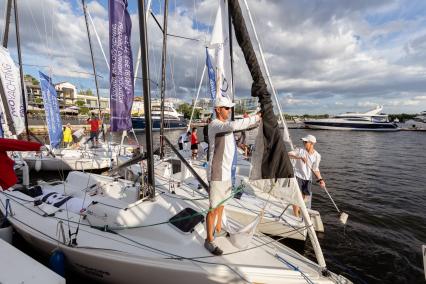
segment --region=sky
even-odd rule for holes
[[[335,114],[350,111],[365,111],[383,104],[385,113],[417,113],[426,109],[426,1],[406,0],[247,0],[250,8],[281,107],[284,112],[291,114]],[[51,75],[54,82],[69,81],[79,89],[94,89],[95,86],[87,34],[81,2],[76,0],[28,0],[18,1],[22,53],[25,73],[38,77],[39,70]],[[189,102],[195,97],[205,62],[205,46],[208,42],[219,0],[169,0],[168,33],[198,39],[190,40],[168,37],[168,52],[166,97],[182,99]],[[153,18],[148,17],[149,54],[152,97],[159,97],[159,84],[161,76],[161,59],[162,35]],[[108,0],[86,1],[103,49],[109,59]],[[236,97],[250,97],[251,78],[240,50],[234,39],[234,58]],[[109,72],[92,25],[91,33],[96,65],[102,96],[109,96]],[[132,20],[132,50],[135,64],[139,47],[139,26],[136,0],[129,0],[129,10]],[[163,0],[152,0],[152,10],[159,22],[163,22]],[[17,63],[15,29],[12,23],[9,38],[9,50]],[[5,1],[0,4],[0,35],[3,36]],[[200,97],[208,97],[207,81],[203,80]],[[137,78],[135,96],[142,95],[142,81]],[[141,77],[140,67],[137,76]],[[253,40],[253,31],[249,29]],[[244,0],[239,4],[244,7]]]

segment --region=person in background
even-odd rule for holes
[[[198,149],[198,144],[197,129],[195,128],[192,129],[191,137],[191,141],[192,159],[194,159],[194,161],[197,157]]]
[[[204,245],[205,248],[214,255],[221,255],[223,252],[214,241],[214,231],[220,234],[222,223],[222,215],[224,208],[224,204],[228,198],[232,197],[232,175],[231,171],[235,150],[235,144],[233,131],[242,130],[254,125],[260,120],[261,116],[259,113],[250,117],[234,121],[229,121],[230,111],[234,104],[226,97],[218,96],[215,102],[215,108],[216,118],[209,125],[208,133],[209,143],[210,158],[208,170],[209,190],[209,211],[206,217],[207,235]]]
[[[72,131],[70,123],[67,123],[63,130],[63,142],[65,147],[69,147],[72,143],[73,142]]]
[[[207,124],[203,127],[203,139],[204,141],[207,145],[207,161],[209,161],[209,148],[208,144],[209,146],[208,130],[209,124],[210,124],[212,120],[210,116],[207,120]]]
[[[87,122],[90,126],[90,138],[83,144],[87,144],[90,141],[92,141],[92,146],[94,147],[98,147],[98,143],[99,127],[101,123],[99,119],[93,114],[92,114],[91,118],[87,119]]]
[[[322,178],[320,173],[319,166],[321,159],[321,155],[313,148],[317,141],[314,135],[308,135],[301,139],[304,144],[304,148],[297,148],[289,153],[290,160],[291,159],[297,160],[294,166],[294,173],[296,178],[304,200],[311,195],[312,173],[316,176],[317,181],[321,187],[321,188],[325,188],[325,182]],[[293,205],[293,212],[296,217],[300,217],[300,209],[298,205]]]
[[[187,140],[187,133],[184,133],[180,135],[178,139],[178,142],[179,150],[184,150],[183,145],[184,147],[184,144]]]
[[[246,133],[245,131],[241,131],[240,136],[236,138],[236,143],[238,147],[244,151],[244,157],[247,158],[248,158],[249,152],[249,147],[246,143]]]

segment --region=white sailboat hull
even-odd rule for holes
[[[269,203],[261,220],[258,226],[258,231],[266,234],[284,238],[288,238],[305,241],[307,237],[307,231],[303,220],[294,217],[291,205],[283,203],[265,193],[256,192],[256,195],[250,194],[244,194],[241,199],[231,199],[227,201],[226,210],[226,214],[233,219],[243,224],[248,224],[258,215],[263,208],[265,203]],[[170,179],[171,170],[170,165],[166,162],[161,162],[155,166],[156,174],[156,179],[161,183],[173,183],[176,194],[185,198],[200,199],[195,201],[197,205],[205,209],[209,208],[208,198],[201,198],[206,196],[206,192],[202,189],[198,189],[198,181],[187,171],[183,174],[188,176],[184,182],[177,186],[178,182],[181,178],[182,173],[177,173]],[[237,180],[236,184],[248,183],[248,179],[243,177],[248,176],[249,166],[245,161],[239,161],[237,168]],[[308,210],[313,222],[314,227],[317,232],[324,232],[324,226],[319,212],[315,210]],[[192,161],[192,166],[207,183],[206,172],[199,162]],[[136,176],[140,171],[140,165],[134,165],[128,170],[132,172],[131,177]],[[119,157],[119,164],[127,159],[123,157]],[[129,173],[123,172],[123,176],[129,176]],[[247,190],[254,191],[248,187]]]
[[[85,171],[83,170],[105,169],[111,167],[111,159],[107,158],[88,159],[72,157],[63,159],[59,158],[44,157],[40,158],[36,157],[29,157],[24,159],[27,163],[30,169],[34,169],[46,171],[56,171],[61,170],[65,171],[78,170]]]
[[[62,190],[67,194],[76,198],[83,198],[87,193],[82,189],[87,188],[91,191],[87,198],[100,203],[107,203],[123,216],[130,213],[140,225],[107,231],[93,227],[96,222],[105,220],[102,214],[90,213],[90,206],[87,207],[87,217],[82,220],[78,214],[63,208],[50,215],[44,214],[40,207],[34,205],[32,198],[18,191],[0,192],[0,211],[5,214],[6,199],[9,199],[13,215],[9,217],[10,223],[31,245],[46,255],[50,254],[54,248],[59,247],[65,255],[67,265],[89,277],[105,283],[244,283],[248,282],[265,283],[306,283],[306,278],[279,258],[283,258],[301,271],[315,283],[334,283],[331,278],[322,276],[321,267],[292,250],[261,234],[256,234],[244,250],[234,247],[228,238],[219,237],[215,240],[224,251],[224,255],[219,257],[210,255],[203,246],[205,235],[204,224],[198,223],[190,233],[184,233],[169,223],[150,226],[145,225],[161,223],[189,206],[199,211],[200,209],[188,202],[161,194],[157,194],[155,201],[133,202],[137,190],[132,183],[96,175],[71,172],[64,184],[40,184],[44,188],[56,191]],[[78,222],[79,232],[76,238],[76,244],[69,246],[68,227],[72,233],[76,232]],[[110,229],[118,222],[127,222],[113,218]],[[341,279],[340,283],[349,283],[343,278],[332,274],[333,278]],[[115,216],[108,213],[104,217],[111,218]],[[167,186],[159,185],[166,191]]]

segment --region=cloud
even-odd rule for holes
[[[355,111],[381,104],[393,111],[416,112],[426,108],[426,35],[426,16],[421,13],[426,7],[426,2],[405,0],[349,1],[332,0],[327,1],[299,0],[253,0],[248,1],[273,82],[284,110],[307,113]],[[55,79],[72,81],[80,88],[94,88],[94,80],[83,13],[79,1],[53,0],[23,1],[20,6],[21,38],[25,72],[35,74],[38,69],[52,73]],[[168,23],[169,33],[195,38],[201,41],[191,41],[172,37],[168,37],[167,96],[182,98],[190,102],[197,90],[205,60],[204,45],[208,38],[217,8],[217,0],[192,1],[182,0],[170,3]],[[151,16],[148,20],[151,88],[154,96],[158,96],[161,68],[162,34]],[[108,12],[107,1],[93,1],[87,3],[107,58],[109,45]],[[234,39],[234,59],[236,96],[250,96],[251,78],[239,47]],[[109,86],[109,73],[94,32],[90,26],[96,67],[104,94]],[[132,47],[135,64],[139,45],[139,27],[137,12],[132,9]],[[16,59],[16,45],[12,26],[9,48]],[[200,97],[208,97],[207,85],[203,82]],[[0,22],[4,23],[4,7],[0,7]],[[136,93],[141,94],[141,80],[137,80]],[[163,23],[162,14],[156,14],[158,21]],[[260,60],[256,42],[252,41],[254,46]],[[252,38],[254,33],[246,20]],[[163,9],[156,7],[156,13]],[[41,67],[31,67],[27,65],[38,65]]]

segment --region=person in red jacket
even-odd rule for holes
[[[39,151],[43,145],[39,143],[33,142],[24,141],[13,139],[8,139],[0,138],[0,189],[6,190],[16,184],[17,178],[13,167],[15,162],[7,156],[7,151]]]
[[[196,159],[197,158],[198,146],[199,141],[198,143],[197,132],[196,134],[197,130],[198,129],[194,128],[192,129],[191,138],[191,145],[192,155],[192,159]]]
[[[87,119],[87,122],[90,126],[90,138],[83,144],[87,144],[90,141],[92,141],[93,148],[98,146],[98,141],[99,129],[101,122],[93,113],[91,117],[92,118]]]

